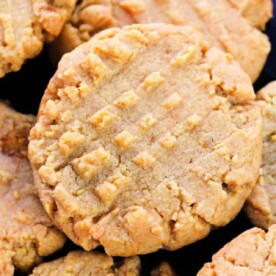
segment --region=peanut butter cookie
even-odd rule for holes
[[[267,228],[271,225],[276,223],[276,81],[274,81],[258,92],[257,97],[257,104],[261,106],[262,110],[264,128],[263,131],[263,149],[261,173],[260,177],[250,196],[245,207],[246,212],[254,225],[268,229]]]
[[[267,233],[258,228],[251,229],[243,233],[226,245],[212,257],[212,263],[206,263],[203,268],[199,271],[198,276],[214,276],[212,275],[221,276],[237,275],[250,276],[269,276],[276,275],[276,227],[274,224]]]
[[[259,175],[261,152],[261,117],[260,108],[250,104],[248,100],[254,99],[255,95],[249,78],[229,55],[216,48],[210,48],[199,33],[194,28],[162,24],[146,24],[126,27],[122,29],[113,28],[100,33],[63,58],[56,73],[50,82],[41,103],[37,125],[31,130],[29,154],[34,170],[36,182],[40,197],[47,212],[74,242],[89,250],[101,244],[109,255],[128,256],[152,252],[162,248],[173,250],[205,237],[213,226],[223,226],[235,217],[249,195]]]
[[[34,123],[35,118],[28,115],[20,115],[0,102],[0,257],[0,267],[1,275],[13,275],[15,269],[26,271],[30,269],[41,260],[41,256],[46,256],[56,251],[62,247],[65,241],[65,237],[56,229],[44,210],[35,192],[31,167],[26,157],[28,138],[30,129]]]
[[[43,47],[44,40],[45,41],[49,42],[59,35],[65,23],[69,18],[72,12],[76,2],[76,0],[55,0],[51,1],[45,0],[37,0],[33,1],[25,0],[1,0],[0,3],[0,78],[4,76],[6,73],[19,70],[26,59],[32,58],[39,54]]]
[[[82,276],[86,275],[105,276],[124,276],[128,275],[132,276],[136,276],[140,275],[140,261],[138,257],[125,258],[121,261],[114,263],[113,259],[104,254],[95,252],[73,251],[66,256],[50,262],[41,264],[33,270],[32,276],[56,276],[67,275]]]
[[[54,60],[59,60],[63,54],[70,51],[82,43],[89,40],[96,33],[107,28],[128,25],[135,23],[164,22],[179,25],[191,25],[200,31],[205,34],[207,40],[214,46],[219,47],[227,52],[231,53],[249,75],[253,81],[256,80],[263,67],[270,49],[270,47],[267,37],[258,30],[251,26],[242,16],[237,8],[244,9],[243,13],[246,13],[252,5],[248,4],[246,9],[244,1],[238,5],[235,0],[144,0],[97,0],[81,0],[77,6],[68,24],[66,24],[60,36],[53,45],[51,51]],[[271,0],[269,0],[270,8],[266,8],[266,5],[259,6],[258,12],[267,11],[268,16],[264,19],[263,25],[271,16],[272,10]],[[254,18],[258,18],[258,15],[254,13]],[[231,2],[231,1],[235,2],[234,6]],[[252,0],[248,2],[257,2]]]

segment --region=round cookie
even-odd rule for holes
[[[226,245],[213,256],[211,263],[206,263],[202,269],[198,272],[197,276],[211,276],[215,275],[219,276],[232,275],[268,276],[276,275],[276,242],[275,244],[276,236],[276,226],[274,225],[269,229],[267,233],[258,228],[253,228],[243,233]]]
[[[276,80],[265,87],[257,93],[257,104],[262,107],[263,123],[264,127],[263,132],[263,148],[262,161],[261,174],[258,181],[246,203],[245,210],[253,224],[260,227],[267,228],[271,225],[276,223]]]
[[[238,9],[250,10],[251,4],[246,8],[242,3],[236,8],[237,4],[235,5],[227,0],[167,0],[163,1],[157,0],[114,0],[110,1],[102,0],[98,1],[84,0],[78,3],[69,22],[65,26],[60,36],[52,46],[50,51],[54,61],[58,61],[63,54],[70,51],[82,43],[87,41],[96,33],[107,28],[128,25],[135,23],[164,22],[179,25],[190,25],[196,28],[203,33],[211,44],[231,53],[241,66],[249,75],[254,82],[256,80],[263,67],[270,49],[269,41],[266,36],[252,26],[243,18]],[[272,9],[271,4],[268,9],[265,5],[257,11],[264,10],[270,10],[269,14],[271,18]],[[256,14],[254,18],[259,18]],[[265,20],[269,18],[268,15]]]
[[[193,28],[162,24],[146,24],[126,27],[122,29],[110,29],[102,32],[63,58],[42,99],[38,120],[30,135],[29,156],[33,167],[40,198],[47,212],[70,239],[87,250],[102,244],[108,255],[129,256],[149,253],[162,248],[173,250],[205,237],[213,226],[223,226],[235,217],[249,195],[259,175],[261,152],[261,116],[259,107],[250,104],[248,100],[254,99],[255,95],[249,78],[232,58],[218,49],[209,47],[200,34]]]
[[[0,7],[0,78],[4,76],[7,73],[19,70],[26,59],[32,58],[39,54],[43,47],[44,40],[45,41],[49,42],[59,35],[65,23],[71,14],[76,3],[76,0],[53,0],[55,1],[41,0],[32,1],[26,0],[1,0]]]
[[[15,269],[23,271],[27,271],[41,261],[41,257],[49,255],[53,253],[62,247],[65,241],[64,235],[57,230],[45,212],[37,196],[33,183],[33,179],[31,167],[26,157],[28,138],[30,129],[35,121],[35,117],[28,115],[22,115],[9,108],[0,102],[0,257],[0,267],[1,275],[13,275]]]
[[[140,261],[139,257],[126,258],[122,260],[115,263],[113,259],[104,254],[95,252],[73,251],[66,256],[50,262],[41,264],[33,270],[33,273],[29,276],[51,276],[68,275],[81,276],[85,275],[106,276],[126,276],[124,275],[136,276],[140,275]]]

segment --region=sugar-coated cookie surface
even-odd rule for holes
[[[102,253],[92,252],[76,251],[72,251],[66,256],[53,261],[41,264],[33,270],[32,276],[62,276],[68,275],[81,276],[85,275],[106,276],[136,276],[140,275],[140,262],[139,257],[126,258],[118,262],[114,262],[112,258]]]
[[[260,108],[250,104],[248,100],[254,99],[255,95],[249,78],[229,55],[216,48],[211,48],[193,28],[162,24],[146,24],[104,31],[63,58],[56,73],[50,82],[41,103],[38,120],[30,135],[29,156],[34,169],[36,186],[45,209],[63,231],[76,243],[89,250],[101,244],[109,255],[128,256],[152,252],[162,248],[173,250],[205,237],[213,226],[224,226],[236,216],[257,180],[259,173],[261,154],[261,117]]]
[[[44,41],[50,41],[59,35],[64,25],[69,18],[77,1],[75,0],[55,0],[51,1],[45,0],[37,0],[33,1],[27,0],[1,0],[0,3],[0,78],[4,76],[6,73],[19,70],[26,59],[32,58],[39,54],[43,47]]]
[[[17,113],[0,102],[0,257],[0,275],[13,275],[15,269],[26,271],[41,261],[41,257],[49,255],[53,253],[62,247],[65,241],[65,237],[56,229],[50,219],[45,212],[35,192],[31,167],[26,157],[28,138],[30,129],[35,122],[35,118],[29,115],[24,115]]]
[[[87,41],[96,33],[104,29],[112,27],[116,27],[138,23],[160,22],[181,25],[190,25],[196,28],[203,33],[211,44],[231,53],[249,75],[253,81],[256,80],[263,67],[270,49],[268,38],[248,22],[241,14],[245,14],[255,19],[262,18],[262,24],[263,26],[272,15],[272,5],[271,0],[262,0],[263,4],[259,4],[256,0],[244,1],[238,3],[234,0],[123,0],[114,0],[110,1],[102,0],[98,1],[82,0],[77,5],[69,22],[65,26],[60,36],[52,47],[51,52],[54,60],[59,60],[62,54],[70,51],[82,43]]]
[[[211,276],[215,275],[220,276],[238,275],[249,276],[269,276],[276,275],[276,225],[270,227],[267,233],[259,228],[253,228],[243,233],[226,245],[213,256],[211,263],[206,263],[203,268],[199,271],[198,276]]]
[[[246,212],[254,225],[268,229],[267,228],[271,225],[276,223],[276,81],[269,84],[257,93],[257,104],[262,107],[263,123],[264,127],[263,132],[263,148],[261,174],[260,177],[250,196],[245,207]]]

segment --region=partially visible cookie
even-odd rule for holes
[[[50,82],[42,100],[37,125],[31,130],[29,155],[34,170],[36,186],[45,209],[61,229],[75,242],[87,250],[103,244],[108,255],[121,256],[130,256],[152,252],[162,248],[174,250],[205,237],[213,227],[227,224],[238,214],[258,178],[261,158],[261,117],[260,108],[251,104],[250,100],[254,99],[255,95],[249,78],[231,56],[216,48],[209,47],[202,35],[193,28],[162,24],[143,24],[111,29],[102,32],[64,57],[60,63],[57,71]]]
[[[140,275],[140,261],[139,257],[124,258],[120,261],[116,262],[110,257],[102,253],[92,252],[76,251],[72,251],[66,256],[53,261],[41,264],[38,267],[34,268],[33,273],[29,276],[56,276],[67,275],[82,276],[86,275],[97,276],[136,276]]]
[[[153,276],[175,276],[177,275],[173,270],[171,266],[166,262],[162,262],[159,266],[152,270],[150,275]]]
[[[234,276],[238,275],[247,276],[269,276],[276,275],[276,226],[274,225],[266,232],[258,228],[253,228],[243,233],[226,245],[213,256],[211,263],[206,263],[202,269],[198,272],[197,276],[228,276],[232,275]]]
[[[180,25],[190,25],[196,28],[203,33],[211,44],[231,53],[249,75],[253,81],[256,80],[263,67],[270,49],[270,47],[267,37],[258,30],[251,26],[242,16],[239,10],[243,9],[242,13],[246,13],[251,8],[253,4],[234,5],[227,0],[154,0],[114,0],[110,1],[104,0],[97,1],[85,0],[81,0],[77,5],[69,22],[65,26],[60,36],[52,46],[50,51],[54,60],[58,61],[63,54],[72,50],[77,46],[84,42],[88,41],[94,34],[104,29],[112,27],[120,27],[136,23],[162,22]],[[259,5],[259,12],[269,13],[269,16],[263,18],[263,24],[271,16],[271,4],[270,9],[265,6]],[[258,14],[254,14],[254,18],[258,18]],[[263,12],[268,9],[270,12]]]
[[[44,40],[45,41],[49,42],[59,35],[64,25],[69,18],[77,0],[52,0],[54,1],[42,0],[31,1],[27,0],[1,0],[0,3],[0,78],[4,76],[7,73],[19,70],[26,59],[32,58],[39,54],[43,47]]]
[[[29,116],[18,113],[14,111],[3,103],[1,101],[0,104],[0,151],[5,154],[12,156],[13,155],[27,156],[28,138],[31,127],[35,124],[35,119],[33,116]]]
[[[264,29],[266,25],[267,22],[272,18],[273,12],[273,4],[272,0],[228,0],[233,6],[237,8],[243,17],[245,17],[250,24],[260,29]]]
[[[262,107],[263,123],[264,127],[263,132],[263,148],[261,174],[260,177],[245,205],[245,209],[249,217],[253,224],[260,227],[267,228],[271,225],[276,223],[276,80],[265,87],[257,93],[257,104]]]
[[[36,194],[33,182],[32,169],[26,157],[29,131],[36,119],[32,116],[19,114],[0,102],[0,257],[0,267],[1,275],[13,275],[15,268],[23,271],[27,271],[40,261],[41,257],[51,254],[61,248],[65,241],[65,237],[56,229],[44,210]]]

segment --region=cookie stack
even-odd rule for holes
[[[138,255],[153,253],[161,249],[171,251],[179,249],[206,237],[212,230],[229,224],[243,208],[254,225],[266,229],[252,228],[235,239],[213,256],[213,261],[203,266],[197,275],[276,275],[276,104],[276,81],[269,84],[255,95],[252,84],[260,75],[270,50],[269,39],[261,32],[272,15],[272,2],[268,0],[237,1],[233,0],[106,0],[34,1],[1,0],[0,9],[0,77],[20,69],[25,60],[32,58],[40,52],[44,42],[52,42],[48,48],[53,63],[58,62],[58,67],[43,95],[37,116],[19,114],[4,103],[0,104],[0,275],[12,275],[17,271],[33,275],[144,275]],[[162,263],[152,271],[151,275],[177,275],[167,263]],[[63,247],[67,237],[78,246],[77,250],[64,250],[47,262],[49,256]]]

